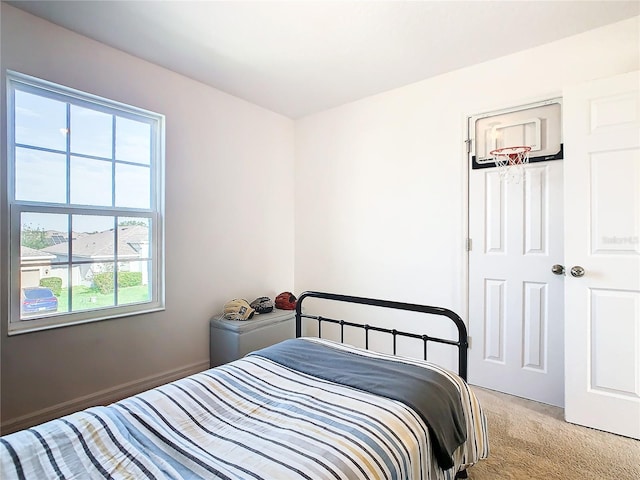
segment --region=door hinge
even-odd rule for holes
[[[472,240],[471,238],[467,238],[466,241],[466,246],[465,244],[466,251],[471,251],[472,249]]]
[[[471,144],[472,140],[471,139],[467,139],[465,140],[466,148],[466,152],[468,155],[471,151]]]
[[[472,347],[472,337],[470,336],[468,336],[467,340],[468,348],[471,349]]]

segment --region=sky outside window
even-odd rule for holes
[[[15,94],[15,131],[16,143],[62,151],[66,151],[66,131],[67,125],[66,118],[67,114],[66,103],[17,90]]]
[[[15,154],[15,196],[17,200],[35,201],[53,203],[65,203],[67,190],[66,171],[66,155],[20,147],[16,147]]]
[[[115,144],[116,152],[115,152],[117,160],[149,165],[151,158],[150,137],[151,139],[151,127],[149,124],[121,117],[116,117],[116,140]]]
[[[70,133],[71,137],[71,151],[75,153],[106,158],[112,158],[112,152],[113,116],[109,114],[73,105],[71,107],[71,129]]]

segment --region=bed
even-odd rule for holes
[[[489,455],[486,420],[474,394],[465,383],[467,364],[467,333],[463,322],[454,312],[441,308],[317,292],[304,292],[296,305],[296,338],[253,352],[238,360],[147,391],[107,406],[97,406],[0,438],[0,471],[3,479],[87,478],[180,479],[371,479],[443,480],[467,477],[467,468]],[[450,318],[458,332],[457,340],[413,333],[304,313],[304,299],[310,298],[418,312]],[[438,343],[458,348],[458,375],[424,360],[395,356],[397,338],[405,336],[423,341],[425,359],[429,344]],[[364,329],[364,349],[322,337],[323,325],[336,324],[343,341],[345,327]],[[371,331],[391,335],[393,354],[368,350]],[[317,321],[317,338],[303,336],[304,322]]]

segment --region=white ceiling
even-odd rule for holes
[[[450,71],[546,43],[640,14],[640,1],[634,1],[303,1],[53,1],[11,1],[7,3],[92,38],[292,118],[296,118]]]

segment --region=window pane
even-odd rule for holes
[[[137,303],[142,303],[151,301],[151,294],[149,280],[149,273],[151,266],[151,262],[147,261],[133,261],[129,262],[120,262],[118,274],[118,305]]]
[[[72,105],[71,108],[71,152],[80,154],[112,158],[112,115],[94,110]]]
[[[70,291],[69,287],[70,275],[69,267],[59,265],[51,267],[50,276],[52,278],[61,279],[54,281],[60,285],[60,291],[53,290],[58,299],[58,313],[69,313],[69,295]],[[51,280],[47,280],[49,283]]]
[[[110,216],[84,215],[72,215],[72,229],[74,233],[74,237],[72,241],[72,260],[75,262],[94,262],[104,260],[110,265],[115,258],[115,242],[114,217]],[[82,284],[91,285],[94,271],[105,271],[99,266],[96,268],[82,269],[83,275],[81,279]]]
[[[116,199],[116,207],[139,208],[150,209],[150,168],[123,164],[116,164],[116,183],[115,187]]]
[[[89,310],[111,306],[115,306],[114,293],[113,270],[113,263],[109,266],[104,263],[90,265],[92,264],[73,265],[73,270],[78,272],[78,277],[82,279],[81,284],[73,285],[72,296],[72,311]],[[94,281],[87,284],[86,279],[91,277]]]
[[[15,143],[65,151],[67,126],[66,117],[66,103],[17,90],[15,90]]]
[[[15,199],[20,200],[59,203],[66,203],[66,156],[64,155],[17,147],[15,151]]]
[[[50,248],[56,245],[64,243],[62,251],[66,253],[64,245],[67,245],[68,239],[68,215],[64,214],[55,214],[28,212],[22,212],[20,221],[21,227],[20,241],[22,250],[21,253],[22,263],[47,260],[49,263],[58,261],[57,252]]]
[[[96,160],[78,157],[71,157],[70,199],[71,203],[84,205],[101,206],[112,206],[112,163],[106,161]]]
[[[22,212],[20,220],[21,225],[20,238],[20,285],[21,301],[20,319],[29,319],[64,312],[60,307],[59,302],[62,286],[68,279],[57,276],[60,272],[55,264],[60,258],[51,250],[54,246],[54,242],[62,235],[66,235],[68,223],[68,215],[60,214],[48,214],[29,212]]]
[[[151,153],[151,127],[148,123],[144,123],[120,117],[116,117],[116,159],[122,161],[138,163],[149,165]]]
[[[150,258],[150,229],[151,219],[138,217],[134,218],[124,217],[118,217],[118,247],[117,251],[119,260],[131,260],[146,259]]]
[[[60,288],[55,287],[51,284],[43,283],[42,280],[49,277],[50,267],[42,266],[25,266],[21,267],[20,282],[20,319],[30,319],[54,314],[59,312],[59,299],[56,293],[60,294]]]
[[[63,313],[68,313],[68,268],[61,266],[42,266],[38,268],[31,266],[23,266],[21,270],[21,319],[25,320]]]

